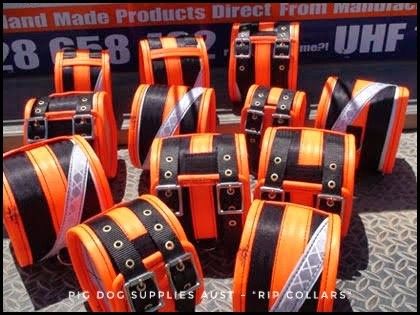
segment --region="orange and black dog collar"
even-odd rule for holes
[[[250,208],[245,224],[236,260],[233,282],[233,310],[237,312],[300,311],[321,312],[332,311],[334,298],[340,246],[340,217],[335,214],[331,214],[304,206],[287,203],[254,200]]]
[[[112,86],[110,66],[110,58],[107,50],[100,50],[76,49],[69,47],[67,47],[56,53],[55,59],[54,74],[55,92],[60,93],[72,91],[96,91],[104,91],[108,93],[112,103]]]
[[[205,87],[210,87],[210,71],[206,45],[201,36],[181,36],[177,37],[152,37],[140,41],[139,46],[139,65],[140,83],[147,84],[178,85],[184,85],[192,87],[198,86]]]
[[[198,88],[197,94],[190,94],[194,92],[186,86],[169,86],[141,84],[138,88],[133,99],[131,111],[130,122],[128,134],[128,148],[131,161],[135,167],[149,168],[145,165],[153,139],[159,134],[160,137],[182,134],[215,132],[216,126],[216,116],[215,93],[213,89],[209,88]]]
[[[247,144],[250,169],[253,174],[256,174],[258,167],[258,162],[261,145],[261,139],[266,129],[271,126],[276,127],[282,126],[303,127],[305,122],[306,108],[306,92],[295,91],[274,87],[271,88],[257,85],[254,84],[249,88],[241,114],[241,131],[245,133]]]
[[[316,120],[315,127],[351,133],[356,137],[356,166],[361,169],[378,171],[385,174],[392,173],[395,162],[399,141],[404,124],[409,95],[408,88],[399,86],[363,80],[345,81],[335,77],[329,77],[326,82],[320,98]]]
[[[229,61],[228,84],[228,90],[230,98],[234,105],[234,110],[239,112],[242,107],[247,91],[253,83],[264,86],[275,86],[295,90],[297,86],[298,61],[299,53],[299,24],[295,22],[291,23],[283,22],[261,22],[257,23],[235,23],[232,28]]]
[[[78,279],[83,290],[89,294],[88,302],[93,311],[169,311],[192,312],[200,301],[203,290],[203,277],[198,256],[192,244],[188,241],[182,228],[175,216],[158,198],[150,195],[143,195],[135,200],[117,205],[105,213],[98,215],[79,225],[69,230],[67,237],[69,253]]]
[[[229,135],[209,134],[196,134],[155,139],[152,145],[150,163],[151,193],[161,198],[178,217],[190,240],[195,240],[205,247],[213,247],[219,243],[229,252],[234,254],[238,246],[243,223],[250,203],[250,191],[249,174],[245,139],[242,134]]]
[[[263,139],[259,164],[258,180],[254,197],[266,200],[285,201],[313,207],[330,212],[340,214],[342,221],[342,236],[346,235],[348,230],[352,211],[352,203],[354,188],[355,160],[355,140],[353,135],[311,128],[276,127],[267,129]]]
[[[18,264],[24,267],[54,255],[64,246],[65,233],[69,227],[73,226],[97,213],[110,207],[113,203],[108,182],[98,158],[88,143],[79,136],[72,137],[59,137],[41,142],[30,144],[3,154],[3,221],[9,236]]]
[[[79,135],[85,138],[92,146],[100,159],[107,176],[110,178],[116,177],[117,167],[117,127],[109,95],[105,92],[69,92],[52,94],[46,97],[32,98],[25,104],[24,121],[24,144],[35,142],[59,136],[70,135]]]

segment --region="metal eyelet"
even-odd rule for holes
[[[256,106],[260,106],[261,104],[261,102],[259,101],[255,101],[254,105]]]
[[[242,64],[240,67],[239,65],[239,70],[242,71],[246,70],[245,69],[245,68]]]
[[[86,137],[86,133],[82,133],[81,135],[82,137]]]
[[[34,136],[33,140],[34,139],[35,140],[39,140],[41,138],[38,136]]]
[[[167,171],[164,173],[164,177],[168,179],[169,178],[171,178],[173,174],[172,173],[171,171]]]
[[[336,170],[337,168],[337,164],[335,163],[331,163],[329,166],[330,169],[332,170]]]
[[[235,189],[234,189],[230,187],[227,189],[227,194],[230,195],[234,195],[235,193]]]
[[[275,199],[276,195],[276,193],[272,192],[271,192],[268,194],[268,198],[271,200]]]
[[[280,65],[279,68],[280,71],[284,71],[285,70],[285,66],[284,65]]]
[[[154,230],[157,231],[161,231],[163,229],[163,225],[159,223],[158,223],[154,225]]]
[[[83,105],[83,106],[80,107],[81,112],[82,111],[84,111],[88,108],[87,107]]]
[[[224,173],[225,175],[229,177],[230,176],[232,175],[232,170],[228,169],[226,169]]]
[[[264,95],[263,93],[259,93],[258,96],[259,97],[261,98],[265,96]]]
[[[167,156],[165,160],[166,160],[167,163],[169,163],[173,162],[173,157],[171,156]]]
[[[329,185],[327,186],[331,189],[333,189],[337,186],[336,185],[335,181],[331,180],[330,180],[327,185]]]
[[[255,143],[256,142],[255,138],[251,138],[249,139],[250,143]]]
[[[114,242],[113,245],[114,248],[119,249],[123,246],[123,242],[119,240],[118,240]]]
[[[229,226],[231,227],[235,227],[237,225],[237,221],[235,220],[230,220],[228,223]]]
[[[183,288],[185,289],[183,290],[187,290],[191,288],[191,283],[186,283]]]
[[[230,205],[228,208],[228,210],[232,211],[237,209],[236,208],[234,205]]]
[[[46,103],[42,100],[41,100],[37,102],[39,103],[37,104],[42,105]]]
[[[252,114],[251,118],[252,116],[252,120],[257,120],[258,118],[258,116],[256,114]]]
[[[86,102],[89,100],[85,97],[84,97],[82,98],[81,99],[82,102]]]
[[[35,113],[39,114],[40,112],[41,114],[41,109],[37,108],[35,109]]]
[[[149,209],[145,209],[143,212],[143,215],[148,216],[150,216],[152,213],[153,212]]]
[[[125,266],[130,269],[132,269],[134,267],[135,263],[133,259],[127,259],[125,262]]]
[[[102,231],[106,233],[110,231],[111,231],[111,226],[109,225],[105,225],[104,227],[103,225]]]
[[[281,29],[283,31],[287,30],[286,29],[286,26],[282,26]]]
[[[286,109],[286,105],[285,104],[281,104],[280,107],[280,109],[285,110]]]
[[[284,100],[288,100],[289,98],[289,96],[288,95],[284,95],[283,98]]]
[[[276,164],[280,164],[282,161],[281,157],[277,156],[274,158],[274,163]]]
[[[182,261],[180,262],[176,265],[176,270],[180,272],[183,272],[185,270],[185,266],[183,262]]]
[[[279,177],[277,173],[273,173],[270,175],[270,179],[274,182],[277,181]]]
[[[225,161],[229,161],[231,158],[231,156],[227,154],[223,156],[223,158]]]
[[[333,199],[327,199],[326,203],[328,207],[333,207],[335,203]]]
[[[165,194],[165,197],[170,198],[173,194],[172,190],[166,190],[164,194]]]
[[[167,241],[165,244],[165,248],[168,250],[173,250],[174,248],[175,247],[173,242],[171,241]]]

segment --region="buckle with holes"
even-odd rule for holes
[[[94,138],[94,129],[93,122],[94,124],[93,116],[90,114],[75,114],[72,118],[72,132],[74,136],[76,133],[76,125],[80,125],[90,123],[91,127],[90,132],[90,134],[79,134],[87,140],[93,140]]]
[[[194,261],[193,261],[191,253],[186,253],[168,262],[165,266],[168,277],[169,278],[171,287],[174,293],[175,299],[179,299],[186,296],[187,294],[196,290],[201,286],[200,282],[198,281],[199,277],[197,271]],[[182,266],[182,268],[186,268],[185,267],[184,263],[188,261],[191,263],[197,280],[195,284],[192,284],[186,289],[178,291],[176,287],[174,279],[172,275],[171,269],[175,267],[179,271],[178,266]]]
[[[290,59],[290,42],[289,40],[281,39],[277,38],[275,42],[274,42],[272,54],[273,59]],[[278,48],[280,51],[282,47],[287,47],[289,53],[285,54],[281,52],[277,52]]]
[[[337,195],[327,194],[321,193],[317,195],[316,208],[320,209],[320,206],[321,200],[325,200],[326,202],[327,207],[332,207],[334,206],[336,202],[340,202],[340,216],[344,208],[344,199],[343,197],[339,195]],[[329,210],[327,209],[329,208],[325,209],[323,210]]]
[[[27,120],[28,122],[28,128],[30,124],[31,124],[33,128],[37,126],[38,125],[44,125],[44,135],[42,138],[37,136],[35,136],[39,138],[30,138],[29,139],[28,134],[26,139],[28,143],[31,143],[43,140],[46,140],[48,137],[48,121],[46,117],[31,117]],[[41,121],[42,123],[42,124],[40,123]]]
[[[136,310],[132,298],[131,291],[135,290],[139,291],[137,287],[141,284],[144,284],[147,280],[152,280],[158,291],[159,290],[154,272],[146,272],[131,279],[125,283],[123,289],[128,302],[129,310],[133,312],[137,311]],[[156,293],[158,298],[158,302],[156,305],[152,305],[143,311],[147,312],[154,312],[158,310],[164,306],[162,298],[157,291]],[[139,298],[139,296],[136,297]]]
[[[280,195],[280,201],[284,201],[285,199],[285,192],[283,189],[279,188],[266,186],[262,186],[260,189],[261,195],[264,193],[267,193],[268,195],[269,200],[273,200],[276,199],[277,195]],[[272,198],[269,196],[273,196]]]
[[[236,38],[235,41],[235,58],[243,58],[243,59],[252,57],[251,56],[251,43],[249,38]],[[242,53],[242,52],[238,54],[238,47],[244,47],[242,46],[246,46],[247,51],[246,53]]]
[[[238,214],[242,214],[244,205],[243,204],[243,184],[240,182],[221,182],[223,183],[219,183],[216,185],[217,203],[217,210],[219,215]],[[220,192],[221,194],[221,189],[237,189],[239,188],[241,196],[240,198],[241,202],[241,208],[239,209],[222,209],[221,203]]]
[[[180,185],[174,184],[168,184],[164,185],[157,185],[156,188],[157,192],[164,191],[166,197],[169,198],[166,194],[169,192],[173,193],[175,190],[178,195],[178,210],[173,212],[177,217],[179,217],[183,216],[183,203],[182,188]]]

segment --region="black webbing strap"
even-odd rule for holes
[[[93,91],[95,90],[96,85],[98,78],[99,80],[99,76],[101,69],[101,67],[99,66],[90,66],[90,90]]]
[[[102,51],[97,49],[89,49],[89,58],[96,59],[101,59],[102,57]]]
[[[71,59],[76,57],[76,49],[73,47],[65,47],[62,49],[63,55],[63,59]]]
[[[324,133],[323,141],[322,184],[322,190],[320,195],[318,195],[317,207],[320,209],[334,212],[340,214],[343,204],[342,194],[341,192],[343,177],[344,155],[344,136],[339,135]]]
[[[387,134],[388,127],[390,123],[396,90],[396,86],[390,86],[378,93],[370,102],[368,115],[366,123],[365,131],[360,160],[360,167],[367,169],[378,169]]]
[[[239,90],[242,99],[244,99],[250,86],[255,79],[255,64],[254,55],[255,45],[252,45],[250,38],[251,33],[255,33],[258,29],[258,24],[254,23],[246,23],[240,25],[238,35],[235,40],[234,49],[236,60],[236,80]]]
[[[89,93],[87,94],[82,94],[77,96],[76,99],[75,110],[75,114],[73,118],[73,134],[80,135],[90,140],[93,138],[93,119],[92,115],[93,101],[93,93]]]
[[[239,179],[239,175],[235,139],[234,135],[219,135],[213,138],[213,151],[217,153],[217,170],[219,174],[219,183],[216,187],[216,201],[218,234],[218,238],[222,243],[227,253],[235,254],[239,245],[242,229],[243,199],[243,186]]]
[[[248,151],[248,156],[249,164],[251,172],[255,174],[258,168],[259,150],[260,143],[261,137],[261,132],[263,127],[264,115],[264,105],[266,104],[270,89],[262,86],[258,86],[253,95],[249,109],[247,115],[245,127],[245,133]]]
[[[56,235],[51,216],[49,207],[39,179],[32,163],[25,152],[19,152],[12,156],[3,159],[3,170],[11,189],[23,226],[30,248],[33,261],[35,262],[43,258],[51,249],[55,243]],[[3,211],[13,211],[15,210],[9,209]],[[13,220],[13,213],[10,219]]]
[[[137,114],[141,117],[139,117],[140,125],[138,137],[139,145],[139,156],[141,163],[144,163],[156,134],[160,127],[162,122],[162,116],[169,89],[169,86],[155,85],[150,85],[147,89],[144,96],[139,101],[143,101],[141,112]]]
[[[111,260],[115,270],[123,275],[125,280],[124,288],[126,291],[126,297],[130,305],[130,300],[133,309],[138,312],[144,311],[151,308],[157,307],[160,303],[159,294],[159,290],[153,273],[148,272],[142,261],[143,257],[141,257],[136,249],[120,227],[108,216],[104,215],[84,223],[93,230],[105,248]],[[141,291],[148,294],[140,295]]]
[[[28,121],[28,125],[27,134],[28,140],[33,141],[40,140],[48,138],[48,123],[45,117],[45,114],[48,109],[49,105],[50,99],[49,97],[43,97],[36,99],[31,111],[31,115]]]
[[[288,76],[290,65],[291,40],[290,35],[290,24],[280,23],[276,23],[274,30],[276,32],[277,36],[276,40],[273,44],[271,60],[271,72],[270,76],[271,80],[271,85],[281,87],[288,88]]]
[[[193,87],[194,86],[201,69],[200,58],[196,56],[190,56],[184,57],[180,57],[180,59],[182,68],[183,84],[189,86]],[[197,47],[197,42],[195,38],[190,36],[182,36],[176,38],[177,46],[180,47]]]
[[[274,127],[286,126],[290,126],[290,118],[291,120],[290,111],[291,111],[294,99],[296,93],[295,92],[291,90],[283,89],[278,101],[275,112],[272,116],[273,118],[272,123]]]
[[[264,184],[261,188],[261,198],[267,200],[283,201],[286,198],[282,187],[283,180],[285,179],[286,169],[291,163],[296,164],[297,158],[295,153],[299,148],[292,150],[292,141],[296,143],[295,139],[300,136],[300,132],[289,130],[278,130],[276,133],[275,138],[272,144],[269,163]],[[289,162],[290,158],[293,162]]]
[[[64,92],[71,91],[75,91],[73,66],[66,66],[62,68],[62,72],[63,90]],[[62,49],[63,53],[63,59],[72,59],[76,57],[76,51],[74,47],[66,47]]]
[[[147,202],[142,200],[135,200],[126,204],[127,207],[133,211],[145,227],[156,246],[161,253],[166,264],[166,270],[171,283],[171,287],[174,293],[176,309],[181,312],[194,311],[195,305],[195,291],[199,285],[199,279],[193,261],[192,256],[184,251],[182,245],[172,229],[163,216]]]
[[[189,108],[185,115],[182,119],[179,126],[180,134],[183,134],[196,133],[197,129],[198,118],[198,114],[202,98],[201,94],[195,101],[193,105],[189,107]]]
[[[269,308],[269,293],[271,290],[271,282],[278,240],[278,236],[280,231],[284,212],[284,206],[275,206],[268,204],[264,204],[256,227],[254,240],[251,249],[251,257],[246,292],[246,301],[245,312],[266,312]],[[263,295],[261,297],[259,293]]]
[[[344,81],[337,77],[336,83],[333,89],[327,116],[325,128],[330,130],[338,118],[344,108],[352,98],[352,92],[354,88],[355,81],[350,82],[348,81]]]
[[[154,80],[154,84],[161,84],[166,85],[168,84],[166,67],[165,63],[164,58],[154,58],[156,59],[152,59],[152,68]],[[150,49],[152,50],[157,49],[161,49],[162,45],[160,37],[150,37],[147,39]]]

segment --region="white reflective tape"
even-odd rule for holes
[[[193,87],[195,88],[196,87],[201,87],[203,84],[203,70],[201,67],[199,74],[198,74],[195,82]]]
[[[187,113],[190,108],[195,102],[204,92],[205,89],[201,87],[195,87],[186,93],[175,106],[168,116],[166,120],[162,124],[156,134],[154,138],[164,137],[173,135],[175,131],[184,117]],[[149,169],[149,159],[150,149],[143,165],[143,169]]]
[[[104,91],[103,90],[103,69],[101,69],[99,73],[98,78],[97,77],[96,83],[94,88],[94,92]]]
[[[396,85],[385,84],[381,83],[372,83],[367,86],[361,90],[358,94],[347,103],[337,119],[331,129],[335,131],[346,132],[347,128],[354,120],[367,103],[375,97],[378,93],[386,88]]]
[[[57,254],[65,245],[65,236],[68,229],[80,223],[84,205],[87,181],[89,170],[89,164],[86,156],[78,145],[74,144],[72,151],[68,174],[68,183],[65,203],[62,221],[60,225],[56,240],[52,248],[42,259],[42,260]]]
[[[307,296],[317,281],[322,271],[324,262],[328,228],[328,218],[326,218],[315,231],[311,239],[306,246],[304,251],[297,264],[292,272],[279,296],[270,310],[270,312],[298,312],[304,303]],[[304,298],[298,298],[296,293],[297,293]]]

